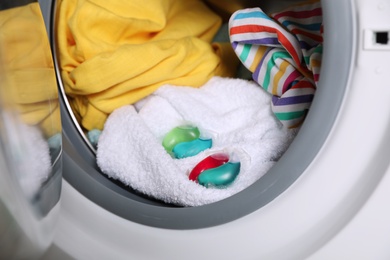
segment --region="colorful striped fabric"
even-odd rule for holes
[[[236,11],[229,20],[230,38],[233,48],[243,64],[253,73],[253,79],[272,95],[272,109],[278,119],[288,128],[298,127],[303,122],[314,96],[319,76],[322,52],[322,10],[319,2],[310,3],[293,6],[281,12],[275,13],[269,16],[259,8],[252,8]]]

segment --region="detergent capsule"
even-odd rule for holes
[[[240,171],[240,163],[238,162],[227,162],[221,166],[203,171],[198,177],[198,182],[199,184],[208,188],[209,187],[223,188],[229,185],[235,180],[238,175]]]
[[[189,179],[193,181],[197,181],[198,176],[204,171],[208,169],[214,168],[222,165],[228,162],[230,157],[226,154],[222,153],[217,153],[207,157],[198,163],[192,170],[189,175]]]
[[[173,148],[178,144],[184,142],[189,142],[199,138],[200,134],[200,132],[198,128],[197,127],[188,125],[189,126],[182,126],[176,127],[166,134],[163,139],[162,144],[165,149],[168,153],[172,153]]]
[[[211,148],[212,144],[212,140],[210,139],[205,140],[199,138],[189,142],[183,142],[176,145],[173,149],[173,153],[175,157],[175,158],[180,159],[189,157],[194,156],[207,149]]]
[[[102,132],[101,130],[97,129],[93,129],[91,130],[87,133],[87,137],[89,141],[93,146],[94,147],[96,148],[97,146],[98,141],[100,136]]]

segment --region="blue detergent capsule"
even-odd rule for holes
[[[162,144],[166,151],[171,154],[173,150],[174,147],[178,144],[184,142],[189,142],[195,140],[200,137],[200,132],[198,128],[194,126],[188,125],[184,125],[182,126],[176,127],[166,134],[163,139]]]
[[[212,144],[212,140],[210,139],[201,139],[199,138],[192,141],[179,143],[173,148],[173,153],[175,157],[175,158],[180,159],[189,157],[194,156],[207,149],[211,148]]]
[[[100,136],[102,132],[101,130],[97,129],[93,129],[91,130],[87,133],[87,137],[89,141],[95,149],[96,148],[97,148],[98,141]]]
[[[209,187],[223,188],[229,185],[235,180],[238,175],[240,171],[240,162],[227,162],[227,163],[215,168],[209,169],[202,172],[198,177],[198,183],[208,188]]]

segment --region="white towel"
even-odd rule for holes
[[[97,162],[102,172],[143,193],[166,202],[184,206],[197,206],[212,203],[228,197],[243,190],[263,176],[274,164],[287,148],[296,133],[291,130],[286,130],[275,118],[270,109],[271,96],[262,89],[254,82],[238,79],[215,77],[200,88],[182,87],[166,85],[159,89],[152,95],[134,105],[127,105],[116,110],[109,116],[98,142],[97,155]],[[226,188],[206,188],[188,179],[189,173],[196,164],[209,155],[221,151],[228,153],[234,153],[241,163],[240,173],[234,182]],[[213,142],[213,147],[195,156],[183,159],[174,159],[163,149],[162,142],[164,135],[177,126],[188,123],[197,126],[203,134],[212,138]]]

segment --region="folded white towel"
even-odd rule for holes
[[[109,116],[98,142],[97,157],[97,162],[103,173],[126,184],[143,193],[166,202],[186,206],[197,206],[215,202],[228,197],[244,189],[255,182],[269,170],[280,157],[287,148],[296,133],[286,129],[275,118],[270,109],[271,96],[262,89],[254,82],[238,79],[215,77],[198,89],[194,88],[165,85],[148,97],[134,105],[125,106],[116,110]],[[209,155],[222,151],[235,154],[241,162],[241,170],[235,181],[225,189],[206,188],[188,179],[189,173],[196,164]],[[213,147],[195,156],[183,159],[174,159],[163,149],[162,142],[164,135],[174,128],[187,123],[197,126],[201,132],[213,139]]]

